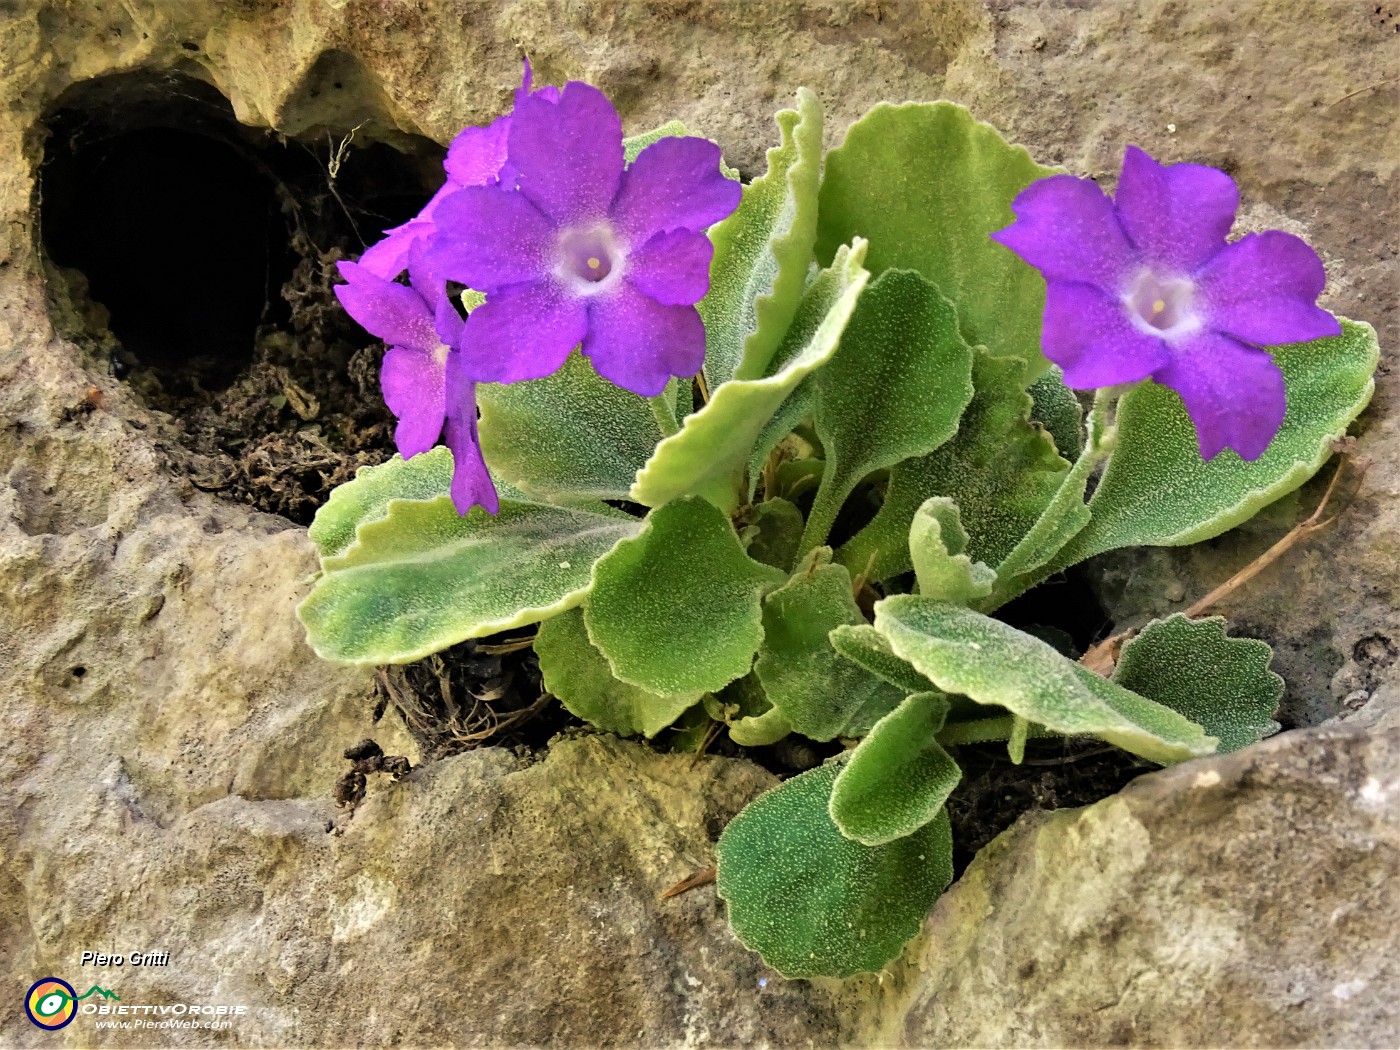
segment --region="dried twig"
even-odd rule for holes
[[[659,895],[659,900],[667,900],[693,889],[706,885],[714,883],[717,876],[717,868],[712,865],[685,878],[668,888]]]

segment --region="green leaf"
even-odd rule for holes
[[[809,550],[823,543],[846,498],[866,475],[939,448],[957,431],[959,419],[972,397],[972,352],[959,334],[957,317],[950,303],[926,280],[914,272],[890,270],[881,275],[862,296],[834,357],[816,376],[815,428],[825,450],[826,470],[808,519],[802,550]]]
[[[1220,740],[1220,752],[1234,751],[1265,738],[1281,728],[1272,718],[1284,691],[1284,680],[1269,669],[1273,651],[1264,641],[1228,637],[1223,616],[1193,621],[1180,614],[1152,622],[1124,646],[1113,678],[1120,685],[1177,711],[1196,722]]]
[[[530,495],[556,502],[602,499],[628,499],[636,475],[663,437],[647,400],[619,388],[599,376],[588,361],[575,350],[558,372],[543,378],[510,384],[480,384],[476,390],[481,414],[479,429],[482,450],[492,469]]]
[[[999,705],[1029,721],[1067,735],[1093,735],[1163,765],[1215,752],[1216,740],[1180,714],[1083,669],[1044,642],[997,621],[961,607],[911,595],[898,595],[877,603],[875,626],[890,643],[893,650],[946,692],[963,694],[982,704]]]
[[[860,735],[901,702],[904,693],[837,653],[827,637],[838,626],[865,622],[852,595],[852,580],[845,567],[829,564],[829,548],[814,550],[784,585],[770,593],[763,602],[764,638],[754,670],[773,705],[780,710],[793,729],[814,740],[825,741],[841,735]]]
[[[576,608],[540,624],[534,643],[545,687],[572,713],[604,731],[629,736],[640,733],[649,738],[670,725],[702,697],[699,693],[662,696],[619,681],[612,674],[605,658],[589,641],[582,610]]]
[[[446,447],[438,447],[407,460],[398,455],[383,464],[360,468],[352,481],[340,485],[333,489],[327,502],[319,508],[307,535],[318,547],[322,557],[333,557],[342,553],[354,542],[357,528],[362,524],[385,517],[391,499],[431,499],[448,494],[453,470],[453,456]]]
[[[911,525],[909,543],[920,595],[965,605],[989,594],[996,580],[996,572],[980,562],[973,562],[964,552],[968,538],[962,526],[957,505],[947,497],[932,497],[920,506]]]
[[[1078,458],[1083,448],[1083,409],[1075,393],[1063,383],[1062,372],[1057,366],[1052,366],[1027,389],[1033,400],[1032,419],[1040,423],[1052,436],[1059,454],[1071,462]]]
[[[791,571],[795,562],[804,525],[802,513],[796,505],[785,499],[773,498],[757,505],[749,516],[748,524],[744,531],[749,556],[762,563],[779,569],[786,573]]]
[[[1039,351],[1045,285],[1038,272],[988,237],[1014,220],[1010,203],[1030,183],[1054,172],[1035,163],[1023,148],[1008,145],[991,126],[975,121],[963,107],[947,102],[878,105],[849,129],[843,145],[828,156],[820,197],[820,216],[816,249],[819,260],[830,260],[838,246],[857,234],[871,240],[868,268],[877,275],[889,268],[917,269],[955,304],[966,342],[985,345],[996,355],[1017,357],[1027,364],[1020,382],[1022,387],[1048,366]]]
[[[759,603],[764,592],[782,582],[783,573],[749,559],[725,514],[698,497],[685,497],[652,511],[636,538],[624,540],[594,567],[593,589],[584,613],[590,639],[604,655],[617,679],[663,695],[711,692],[748,673],[763,634]]]
[[[964,414],[955,437],[933,453],[899,464],[892,469],[885,501],[871,523],[837,551],[838,560],[858,571],[875,555],[871,580],[878,582],[910,569],[908,531],[917,508],[931,496],[948,496],[957,503],[969,541],[968,556],[997,569],[1039,519],[1054,498],[1070,465],[1057,454],[1054,444],[1043,429],[1029,421],[1032,399],[1020,386],[1022,367],[1018,359],[993,357],[980,347],[973,360],[974,395]]]
[[[907,694],[931,691],[934,687],[932,681],[915,670],[912,665],[894,653],[887,640],[873,626],[863,621],[839,626],[829,633],[829,640],[838,653]]]
[[[1258,461],[1245,462],[1231,449],[1204,463],[1200,457],[1195,429],[1175,391],[1147,382],[1124,394],[1117,411],[1117,443],[1089,505],[1093,518],[1054,561],[1059,569],[1105,551],[1136,545],[1182,546],[1214,537],[1248,519],[1261,508],[1304,484],[1332,454],[1331,444],[1370,401],[1379,351],[1374,330],[1367,324],[1342,319],[1342,336],[1269,348],[1284,375],[1288,406],[1280,431]]]
[[[715,245],[709,294],[698,305],[706,330],[705,380],[712,394],[728,380],[761,378],[796,311],[812,256],[817,217],[817,193],[821,159],[822,113],[815,95],[803,88],[798,94],[797,109],[780,111],[775,118],[782,136],[781,144],[768,151],[768,172],[745,187],[737,211],[709,231]],[[835,247],[826,258],[835,258]]]
[[[335,662],[370,665],[411,662],[465,640],[544,620],[579,604],[590,588],[593,563],[640,529],[640,521],[605,506],[570,509],[506,498],[494,518],[479,507],[460,517],[446,495],[430,501],[396,500],[388,504],[387,515],[359,526],[356,543],[339,555],[322,559],[323,574],[297,611],[317,655]]]
[[[842,835],[827,811],[838,769],[825,765],[792,778],[751,803],[726,828],[717,846],[717,891],[728,904],[730,923],[740,940],[786,978],[836,977],[878,971],[896,956],[921,925],[926,913],[952,879],[952,839],[946,811],[911,835],[882,846],[868,847]]]
[[[832,357],[869,277],[861,265],[865,245],[859,243],[839,254],[833,266],[821,272],[804,295],[776,359],[780,366],[775,375],[759,379],[732,379],[712,391],[710,402],[687,418],[679,432],[663,440],[637,477],[629,498],[650,506],[659,506],[683,494],[700,494],[728,513],[738,506],[744,485],[744,474],[756,442],[769,419],[804,379]]]
[[[867,846],[878,846],[908,836],[937,817],[962,775],[954,759],[934,740],[948,713],[948,700],[940,693],[918,693],[911,696],[877,723],[851,754],[834,783],[828,812],[843,834]]]
[[[813,377],[809,375],[788,397],[764,426],[751,451],[747,468],[748,480],[747,498],[753,500],[765,465],[770,457],[785,440],[791,442],[794,437],[792,431],[812,416],[815,402],[815,386]],[[765,491],[765,497],[771,497],[780,493]],[[820,473],[818,469],[817,476],[819,481]]]
[[[706,702],[712,717],[728,726],[731,739],[738,745],[748,747],[768,746],[789,735],[792,730],[780,711],[773,707],[756,676],[752,673],[727,685],[715,702]]]

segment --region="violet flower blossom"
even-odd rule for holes
[[[694,304],[708,291],[712,245],[704,231],[738,207],[741,187],[721,174],[719,147],[703,138],[667,137],[649,145],[625,171],[620,121],[609,100],[592,86],[571,81],[555,99],[538,92],[520,100],[509,120],[500,183],[458,188],[436,206],[428,259],[446,277],[485,294],[487,300],[468,316],[459,344],[467,374],[474,380],[510,383],[553,374],[579,343],[599,374],[616,385],[646,397],[660,394],[671,376],[690,377],[703,365],[706,332]]]
[[[1283,376],[1264,346],[1339,335],[1339,322],[1314,304],[1326,281],[1316,252],[1297,237],[1278,231],[1251,234],[1226,244],[1238,202],[1238,188],[1225,172],[1195,164],[1160,165],[1140,149],[1128,145],[1115,201],[1089,180],[1059,174],[1029,185],[1013,202],[1016,222],[991,236],[1041,271],[1047,282],[1042,345],[1046,358],[1062,367],[1067,386],[1086,390],[1149,379],[1178,391],[1196,427],[1201,456],[1208,461],[1229,445],[1246,461],[1259,458],[1281,426],[1286,406]]]
[[[442,436],[455,457],[450,491],[454,506],[461,515],[477,504],[493,514],[499,509],[498,497],[478,446],[475,386],[462,370],[461,354],[452,348],[459,338],[463,322],[445,289],[445,283],[420,264],[421,248],[409,259],[410,287],[388,280],[353,262],[339,262],[339,271],[348,283],[334,287],[344,308],[364,329],[391,345],[382,362],[380,377],[384,401],[396,417],[395,444],[406,459],[431,449]]]
[[[423,246],[434,231],[436,210],[447,196],[463,187],[486,185],[497,181],[506,162],[507,135],[511,118],[507,113],[486,126],[464,128],[450,143],[444,164],[447,180],[413,220],[385,231],[383,239],[368,248],[358,260],[358,265],[377,276],[392,280],[408,268],[410,255]],[[517,105],[532,94],[532,67],[526,57],[521,86],[514,92]],[[533,94],[550,101],[557,101],[560,92],[554,86],[546,86]]]

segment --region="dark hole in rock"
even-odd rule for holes
[[[65,333],[109,362],[145,406],[168,415],[154,419],[175,466],[199,487],[307,525],[330,491],[359,468],[392,455],[392,420],[381,402],[377,374],[382,347],[347,318],[332,294],[337,259],[357,256],[381,231],[412,216],[441,181],[442,148],[425,139],[399,135],[392,146],[327,131],[304,143],[240,125],[218,90],[191,77],[125,74],[79,84],[62,97],[50,115],[41,183],[40,219],[45,248],[68,287],[81,329]]]
[[[86,668],[80,665],[73,668],[71,674],[72,672],[73,677],[81,679],[86,675]]]

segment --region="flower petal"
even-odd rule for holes
[[[1341,334],[1340,323],[1329,313],[1314,304],[1325,285],[1325,273],[1319,257],[1305,241],[1279,230],[1250,234],[1228,246],[1209,262],[1197,277],[1198,296],[1210,327],[1246,342],[1267,345],[1306,341]]]
[[[506,160],[510,115],[500,117],[485,127],[466,127],[450,143],[444,166],[450,181],[458,186],[480,186],[492,183]]]
[[[709,270],[714,251],[713,244],[705,234],[682,229],[677,229],[656,235],[629,256],[626,279],[647,296],[665,305],[692,305],[704,297],[709,287]]]
[[[1152,375],[1154,381],[1178,391],[1197,430],[1200,453],[1208,461],[1228,446],[1234,448],[1244,460],[1253,461],[1263,453],[1282,424],[1287,400],[1282,373],[1267,352],[1213,332],[1204,332],[1174,349],[1169,364]]]
[[[499,499],[481,453],[478,437],[475,386],[462,371],[460,355],[451,353],[446,364],[447,414],[444,439],[454,458],[454,468],[450,491],[455,510],[464,515],[475,505],[481,505],[490,515],[499,511]]]
[[[335,286],[334,292],[351,317],[370,333],[390,344],[426,352],[434,350],[438,345],[432,311],[416,291],[377,276],[354,263],[343,261],[338,264],[339,272],[349,283]]]
[[[645,295],[625,279],[613,293],[590,301],[588,331],[581,351],[590,358],[597,372],[613,384],[644,397],[658,396],[672,376],[690,377],[702,368],[705,349],[705,329],[694,306],[665,305]]]
[[[648,240],[657,233],[678,228],[700,232],[727,217],[738,207],[742,194],[740,183],[723,176],[720,170],[721,151],[715,143],[696,137],[672,137],[661,139],[642,150],[622,176],[621,186],[610,211],[614,224],[637,242]]]
[[[406,270],[411,252],[432,234],[434,228],[431,222],[416,220],[385,231],[382,239],[364,251],[358,261],[358,265],[369,273],[390,281]]]
[[[1092,285],[1052,280],[1047,286],[1042,337],[1042,347],[1046,357],[1063,369],[1065,384],[1075,389],[1090,389],[1134,382],[1145,378],[1167,362],[1169,351],[1164,341],[1141,333],[1130,321],[1121,303]]]
[[[445,198],[435,214],[436,231],[428,249],[427,265],[446,278],[488,294],[513,284],[539,280],[546,271],[546,256],[555,239],[555,226],[521,194],[498,187],[463,187]]]
[[[992,239],[1016,252],[1025,262],[1041,271],[1047,281],[1073,281],[1094,285],[1111,294],[1119,294],[1136,260],[1136,254],[1118,222],[1112,202],[1093,181],[1058,174],[1033,183],[1019,194],[1011,206],[1018,219],[1010,226],[991,234]]]
[[[380,381],[385,402],[398,421],[394,434],[396,447],[402,456],[410,458],[433,447],[442,433],[445,419],[444,368],[433,354],[393,346],[384,356],[381,368]]]
[[[608,99],[595,88],[580,82],[569,82],[555,103],[537,93],[519,102],[512,116],[507,146],[518,190],[558,225],[584,219],[604,216],[617,191],[623,167],[621,121]]]
[[[553,281],[522,285],[489,295],[466,319],[459,344],[465,375],[477,382],[509,383],[543,377],[557,371],[572,350],[585,336],[589,319],[583,302],[565,294]]]
[[[1128,145],[1116,194],[1116,211],[1123,229],[1147,261],[1158,263],[1184,276],[1192,273],[1223,248],[1238,205],[1238,191],[1233,180],[1221,170],[1195,164],[1160,165],[1138,147]]]

